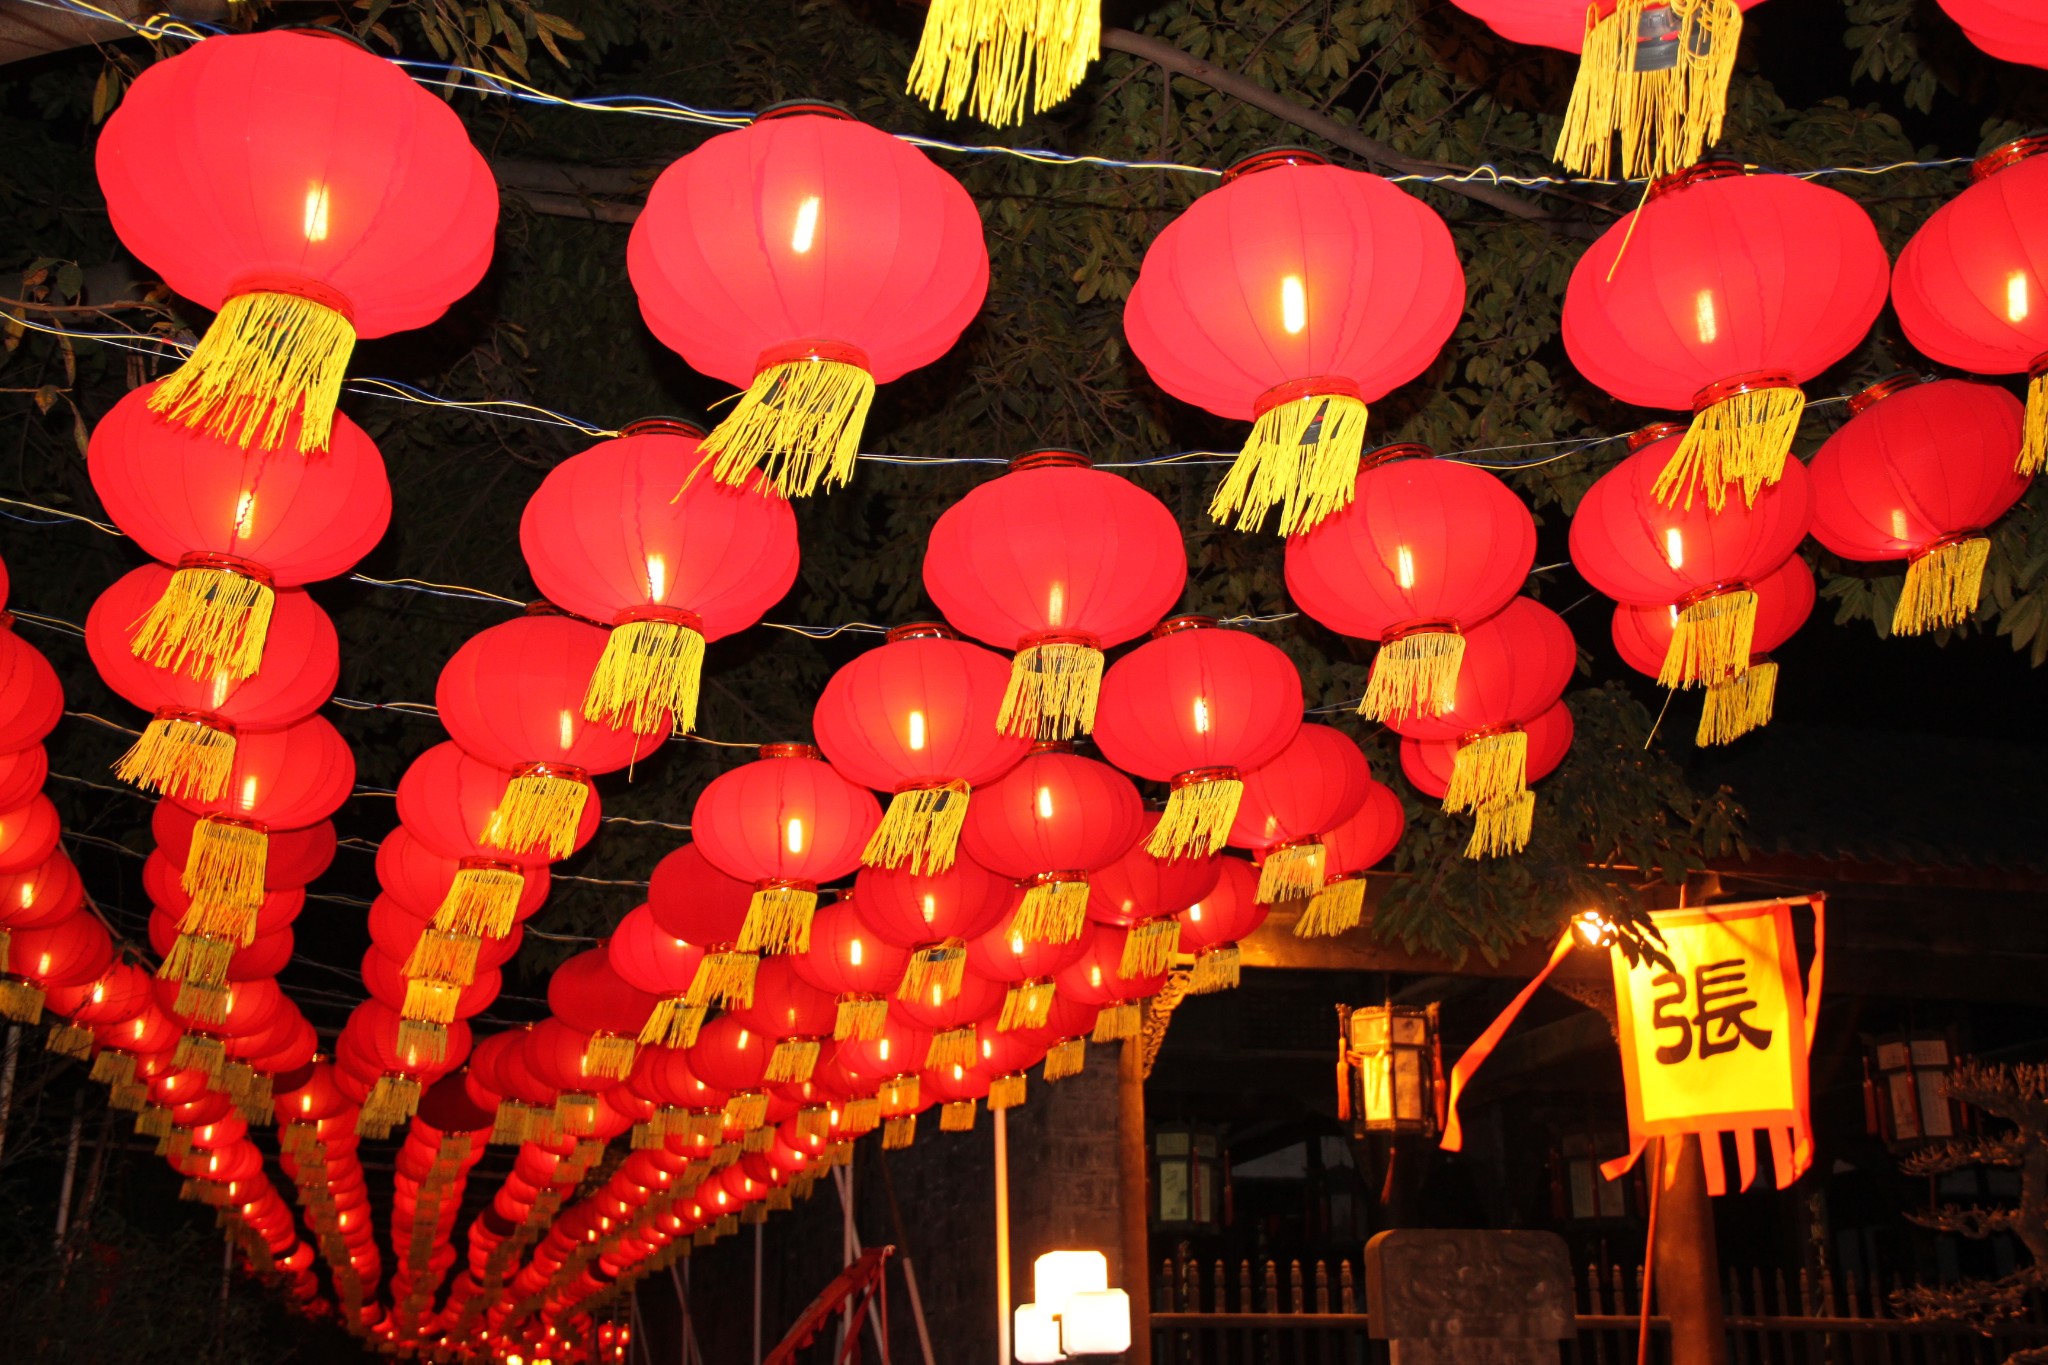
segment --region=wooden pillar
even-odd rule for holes
[[[1664,1139],[1655,1144],[1659,1168],[1652,1177],[1660,1180],[1653,1272],[1656,1307],[1670,1322],[1671,1365],[1727,1365],[1728,1351],[1713,1212],[1707,1188],[1698,1135],[1688,1134],[1682,1139]]]
[[[1145,1040],[1140,1036],[1123,1042],[1119,1066],[1118,1174],[1121,1233],[1120,1273],[1113,1286],[1124,1289],[1130,1298],[1132,1339],[1126,1365],[1151,1365],[1149,1251],[1149,1158],[1146,1137],[1144,1086],[1145,1068]]]

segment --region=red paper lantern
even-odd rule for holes
[[[2048,68],[2048,25],[2044,25],[2040,12],[2026,0],[1938,0],[1942,8],[1963,30],[1972,43],[1985,52],[2001,60]]]
[[[970,810],[962,837],[968,854],[987,868],[1026,887],[1012,930],[1028,940],[1067,941],[1079,936],[1086,921],[1090,874],[1121,856],[1140,837],[1144,813],[1142,801],[1131,780],[1106,763],[1074,754],[1071,744],[1051,741],[1035,744],[1031,753],[983,793]]]
[[[23,873],[44,864],[56,853],[60,832],[60,823],[56,810],[47,797],[37,794],[20,806],[0,813],[0,875]]]
[[[1053,979],[1086,951],[1087,937],[1084,933],[1059,944],[1029,940],[1014,926],[1023,903],[1021,895],[1014,897],[1011,912],[967,947],[968,969],[981,976],[1002,983],[1008,988],[996,1019],[999,1031],[1043,1028],[1053,1001]],[[1091,882],[1091,906],[1098,889]]]
[[[838,997],[838,1012],[833,1034],[836,1040],[877,1037],[885,1019],[888,1001],[899,989],[912,954],[876,933],[857,912],[853,896],[843,892],[834,902],[818,908],[813,920],[810,950],[791,959],[799,975],[816,988]]]
[[[968,635],[1016,654],[997,722],[1005,732],[1042,739],[1069,739],[1092,730],[1103,665],[1103,650],[1143,634],[1172,608],[1186,585],[1186,554],[1175,518],[1162,502],[1125,479],[1093,468],[1085,454],[1048,449],[1016,458],[1005,475],[979,486],[939,516],[929,539],[923,570],[925,589],[951,624]]]
[[[1816,589],[1812,571],[1796,553],[1776,570],[1756,582],[1757,613],[1748,667],[1731,679],[1708,685],[1696,742],[1702,746],[1728,743],[1771,720],[1779,665],[1766,657],[1803,626],[1815,603]],[[1659,676],[1677,624],[1678,607],[1620,605],[1615,608],[1611,635],[1625,663],[1653,678]]]
[[[1268,903],[1285,898],[1313,896],[1324,885],[1324,851],[1318,836],[1352,815],[1364,799],[1371,776],[1369,765],[1355,742],[1334,727],[1304,722],[1288,745],[1268,762],[1244,774],[1245,793],[1229,836],[1232,844],[1252,852],[1261,869],[1259,900]]]
[[[1434,713],[1450,703],[1463,650],[1462,630],[1500,610],[1520,589],[1534,561],[1536,528],[1528,509],[1498,477],[1474,466],[1436,459],[1423,445],[1396,445],[1373,452],[1357,479],[1351,503],[1306,534],[1288,540],[1284,571],[1289,595],[1303,613],[1337,633],[1380,642],[1359,714],[1382,720],[1415,712]]]
[[[421,1021],[418,986],[422,984],[405,975],[403,958],[388,956],[379,944],[365,953],[362,967],[365,988],[370,997],[398,1010],[412,1022]],[[444,1024],[455,1019],[470,1019],[493,1004],[502,987],[501,973],[496,968],[480,968],[472,982],[451,991],[445,1018],[431,1021]]]
[[[0,874],[0,926],[9,929],[41,928],[67,917],[79,908],[83,900],[83,886],[75,867],[63,853],[57,851],[41,863],[12,873]]]
[[[913,1113],[921,1104],[918,1075],[930,1053],[934,1034],[892,1006],[880,1035],[871,1040],[849,1040],[841,1045],[836,1055],[840,1068],[851,1072],[862,1084],[863,1093],[873,1094],[879,1102],[880,1115],[892,1117]],[[862,1124],[848,1120],[848,1127],[863,1131],[874,1126],[871,1119]]]
[[[607,952],[601,947],[574,955],[555,969],[547,986],[547,999],[552,1012],[569,1026],[592,1035],[583,1069],[588,1076],[622,1081],[631,1071],[638,1040],[661,997],[635,988],[611,967]]]
[[[34,743],[25,748],[9,752],[0,752],[0,810],[20,805],[41,790],[48,777],[48,757],[42,744]]]
[[[448,1024],[442,1055],[434,1056],[411,1036],[399,1011],[375,1000],[366,1000],[353,1011],[336,1044],[336,1061],[342,1069],[372,1082],[358,1114],[356,1128],[364,1136],[381,1137],[413,1115],[424,1087],[461,1064],[469,1050],[469,1028],[461,1020]]]
[[[1098,924],[1089,925],[1085,952],[1055,977],[1056,996],[1084,1007],[1098,1010],[1090,1040],[1097,1042],[1118,1042],[1138,1037],[1142,1028],[1142,1013],[1137,1002],[1158,992],[1166,984],[1166,971],[1130,977],[1123,975],[1121,965],[1127,956],[1126,940],[1131,930]]]
[[[1567,754],[1574,735],[1574,722],[1568,706],[1561,700],[1522,727],[1527,735],[1526,779],[1533,784],[1559,767]],[[1426,796],[1444,799],[1454,778],[1457,741],[1443,740],[1422,741],[1404,737],[1400,743],[1401,768],[1411,783]]]
[[[0,617],[0,749],[10,753],[38,745],[55,727],[63,712],[64,694],[56,673],[43,654],[13,631],[13,616]]]
[[[706,958],[706,948],[665,931],[648,905],[636,907],[618,924],[605,948],[612,970],[634,989],[659,998],[638,1038],[639,1043],[684,1047],[692,1043],[705,1015],[705,1006],[689,1002],[688,995]]]
[[[696,1042],[689,1050],[689,1068],[709,1085],[729,1092],[725,1113],[728,1126],[744,1130],[758,1128],[765,1121],[768,1098],[765,1091],[770,1062],[775,1051],[775,1040],[755,1032],[735,1016],[727,1013],[706,1023]]]
[[[1381,177],[1329,165],[1313,153],[1291,150],[1258,154],[1237,165],[1151,242],[1125,308],[1125,333],[1139,361],[1166,392],[1226,418],[1255,422],[1250,438],[1210,506],[1212,518],[1251,531],[1279,504],[1282,534],[1305,532],[1350,501],[1365,436],[1368,404],[1422,372],[1452,334],[1465,303],[1465,278],[1447,226],[1428,206]]]
[[[244,677],[260,667],[276,590],[344,574],[373,549],[389,526],[391,495],[381,454],[359,427],[338,415],[330,447],[315,459],[243,450],[211,436],[164,423],[148,410],[158,384],[128,393],[97,425],[88,446],[88,474],[109,518],[151,556],[175,568],[165,590],[133,633],[132,649],[153,664],[209,681],[221,671]]]
[[[120,239],[176,292],[220,314],[186,364],[162,385],[154,410],[242,445],[277,446],[293,434],[302,453],[328,449],[330,419],[353,342],[428,325],[478,282],[490,261],[499,210],[494,177],[450,107],[393,64],[336,35],[278,31],[208,40],[147,68],[133,83],[99,135],[95,169]]]
[[[822,1041],[831,1038],[836,1026],[837,1007],[834,995],[807,982],[796,972],[791,957],[773,957],[761,963],[751,1004],[732,1013],[742,1025],[773,1044],[765,1076],[768,1084],[802,1083],[810,1078],[820,1056]]]
[[[1011,904],[1012,882],[991,872],[972,858],[961,856],[946,871],[923,876],[906,868],[863,868],[855,880],[862,921],[894,947],[912,950],[901,988],[906,997],[936,986],[946,999],[957,992],[966,961],[967,944],[993,926]]]
[[[625,433],[556,465],[526,505],[520,528],[521,549],[541,594],[565,610],[612,627],[583,699],[584,717],[601,724],[653,733],[694,730],[704,645],[755,624],[795,581],[799,559],[796,522],[787,502],[759,488],[740,488],[695,475],[702,432],[688,423],[658,420],[631,424]]]
[[[848,481],[874,388],[943,355],[979,310],[987,289],[988,262],[979,213],[963,187],[917,149],[832,107],[797,103],[770,110],[743,128],[712,138],[668,167],[656,182],[629,238],[627,264],[643,315],[655,335],[695,369],[747,389],[733,410],[702,444],[719,481],[744,485],[759,466],[786,497]]]
[[[0,1015],[19,1022],[34,1023],[40,1019],[45,992],[53,988],[90,984],[106,970],[114,958],[111,937],[94,914],[81,910],[41,928],[8,930],[5,961],[0,963]]]
[[[1217,859],[1218,876],[1213,889],[1177,913],[1179,950],[1195,956],[1189,979],[1189,992],[1201,994],[1236,988],[1240,983],[1240,942],[1255,932],[1268,918],[1268,907],[1257,899],[1257,872],[1243,859],[1226,857]]]
[[[1149,811],[1141,822],[1138,836],[1117,859],[1090,876],[1088,919],[1131,930],[1125,941],[1128,956],[1119,969],[1126,976],[1150,975],[1166,968],[1178,947],[1178,912],[1212,890],[1219,875],[1219,858],[1188,856],[1161,860],[1145,846],[1160,817]]]
[[[918,995],[903,993],[891,1006],[892,1011],[933,1035],[922,1065],[926,1068],[969,1066],[975,1062],[977,1021],[996,1019],[1009,994],[1009,983],[970,971],[964,974],[961,989],[950,997],[942,997],[933,987]]]
[[[712,865],[695,844],[685,844],[662,859],[651,876],[648,901],[653,917],[662,931],[704,949],[703,967],[688,985],[686,1002],[699,1009],[712,1004],[743,1005],[749,1001],[758,958],[754,950],[741,951],[737,944],[746,926],[754,889],[751,883],[730,877]],[[689,1029],[693,1038],[695,1024],[678,1024]]]
[[[210,984],[251,980],[274,976],[289,963],[294,947],[294,935],[289,927],[255,935],[247,946],[223,941],[218,973],[210,974]],[[180,916],[158,906],[149,917],[148,936],[152,948],[167,964],[176,958],[181,937]],[[209,979],[188,975],[177,978],[192,982],[207,983]]]
[[[412,762],[398,784],[396,806],[402,825],[430,851],[459,861],[521,868],[545,867],[553,858],[545,847],[516,852],[496,841],[504,832],[498,813],[514,774],[472,757],[453,741],[431,747]],[[581,848],[595,833],[602,814],[597,795],[584,778],[586,790],[571,849]],[[525,882],[500,876],[488,910],[493,917],[503,914],[510,923],[509,906],[516,906]]]
[[[836,772],[812,746],[791,743],[760,746],[758,759],[716,777],[698,797],[691,823],[696,844],[714,867],[753,886],[748,912],[738,942],[741,951],[802,952],[807,948],[818,886],[855,870],[882,815],[872,795]]]
[[[1167,806],[1146,847],[1156,856],[1212,855],[1223,847],[1241,799],[1244,772],[1271,760],[1293,738],[1302,717],[1302,689],[1296,668],[1280,649],[1245,632],[1218,628],[1212,618],[1183,615],[1161,624],[1148,641],[1116,662],[1105,675],[1096,739],[1105,757],[1127,772],[1172,786]]]
[[[319,877],[330,865],[337,850],[337,838],[332,822],[323,821],[300,829],[271,830],[269,837],[268,856],[264,869],[265,891],[300,889]],[[159,801],[153,810],[150,828],[159,850],[175,869],[185,866],[200,818],[173,801]]]
[[[1868,214],[1848,196],[1813,182],[1782,175],[1745,173],[1733,163],[1707,163],[1654,182],[1643,205],[1608,230],[1581,256],[1566,290],[1561,331],[1572,362],[1588,380],[1623,402],[1651,408],[1692,408],[1692,423],[1654,486],[1659,501],[1688,505],[1702,492],[1711,510],[1721,510],[1730,483],[1740,483],[1746,502],[1780,477],[1804,406],[1803,384],[1848,354],[1864,337],[1884,303],[1889,263]]]
[[[437,929],[450,933],[497,938],[509,933],[513,923],[528,919],[545,902],[550,880],[545,865],[522,865],[483,857],[447,857],[435,851],[402,825],[384,837],[376,857],[376,875],[385,892],[417,917],[432,919]]]

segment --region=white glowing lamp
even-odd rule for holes
[[[1022,1305],[1015,1311],[1014,1348],[1017,1362],[1058,1362],[1078,1356],[1121,1354],[1129,1349],[1131,1337],[1130,1304],[1126,1292],[1109,1288],[1107,1259],[1101,1252],[1063,1251],[1043,1254],[1034,1262],[1034,1303]]]

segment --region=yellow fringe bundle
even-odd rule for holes
[[[59,1022],[51,1027],[45,1039],[45,1049],[51,1053],[79,1060],[89,1060],[93,1055],[94,1035],[90,1030],[67,1022]]]
[[[1027,1078],[1022,1072],[999,1077],[991,1082],[987,1098],[989,1109],[993,1112],[1018,1107],[1025,1102],[1027,1090]]]
[[[209,817],[196,823],[180,885],[192,901],[225,911],[260,909],[265,899],[264,877],[267,865],[267,835],[262,829]],[[253,934],[253,914],[249,928]]]
[[[1186,856],[1207,857],[1221,851],[1241,801],[1243,784],[1240,778],[1208,778],[1173,787],[1159,821],[1147,841],[1146,848],[1154,857],[1165,860]]]
[[[916,950],[911,956],[897,993],[899,999],[914,1001],[930,998],[932,1004],[942,1004],[957,997],[963,985],[965,966],[965,940],[954,938]],[[929,995],[935,988],[937,995]]]
[[[811,925],[817,901],[815,890],[794,886],[769,886],[759,888],[753,893],[737,945],[743,952],[802,953],[808,951]]]
[[[1062,742],[1093,731],[1105,656],[1098,647],[1074,641],[1050,641],[1026,646],[1017,651],[999,714],[999,727],[1003,733]]]
[[[917,1109],[921,1099],[921,1084],[919,1074],[907,1073],[884,1080],[878,1088],[877,1096],[885,1113],[901,1113]]]
[[[237,746],[233,732],[191,719],[158,716],[149,721],[137,742],[116,761],[113,771],[120,780],[189,804],[218,800],[228,788]]]
[[[1325,851],[1319,840],[1277,846],[1267,851],[1262,863],[1260,878],[1255,898],[1257,904],[1272,904],[1282,900],[1313,897],[1322,886],[1324,879]]]
[[[884,997],[847,995],[838,998],[834,1037],[836,1041],[872,1041],[881,1037],[886,1023],[888,1002]]]
[[[778,1040],[770,1059],[765,1078],[770,1083],[801,1083],[811,1079],[821,1051],[819,1040],[793,1037]]]
[[[332,418],[356,335],[350,320],[334,308],[294,294],[258,291],[228,299],[184,365],[161,382],[149,399],[149,408],[172,421],[205,432],[242,448],[278,449],[295,412],[301,417],[297,448],[302,455],[327,450],[331,440]]]
[[[223,677],[239,681],[256,673],[261,664],[274,604],[274,589],[255,578],[221,567],[197,565],[175,569],[164,593],[145,615],[131,638],[131,653],[151,665],[207,682]]]
[[[1448,812],[1481,811],[1516,798],[1526,790],[1527,732],[1517,729],[1485,735],[1457,747],[1442,809]]]
[[[941,1109],[940,1131],[945,1132],[971,1132],[975,1125],[977,1106],[975,1099],[946,1102]]]
[[[477,972],[481,941],[471,936],[446,934],[437,929],[430,928],[423,932],[404,964],[403,973],[408,978],[453,984],[458,990],[473,983]]]
[[[672,996],[661,999],[651,1013],[638,1039],[643,1046],[658,1046],[670,1048],[685,1048],[693,1046],[707,1013],[708,1006],[690,1004],[685,996]]]
[[[583,1059],[583,1073],[586,1077],[617,1080],[624,1080],[631,1072],[637,1055],[638,1045],[636,1038],[606,1033],[596,1033],[587,1044]]]
[[[9,968],[9,957],[11,950],[11,932],[4,927],[0,927],[0,972],[6,972]]]
[[[1042,944],[1053,945],[1071,942],[1080,937],[1085,927],[1089,888],[1085,880],[1036,882],[1027,889],[1011,926],[1011,933],[1028,945]]]
[[[93,1081],[113,1087],[133,1085],[135,1060],[132,1055],[110,1049],[101,1050],[94,1058],[90,1076]]]
[[[728,485],[747,486],[758,469],[785,499],[809,495],[822,484],[828,489],[848,483],[852,474],[863,428],[876,390],[873,376],[857,365],[821,358],[805,358],[769,366],[758,373],[732,410],[701,443],[701,454],[715,458],[713,477]]]
[[[481,834],[481,842],[518,855],[543,849],[551,860],[561,860],[574,853],[576,837],[588,799],[589,785],[582,780],[542,771],[523,772],[512,778]]]
[[[863,851],[862,860],[866,866],[892,868],[906,865],[913,875],[934,875],[953,866],[969,800],[969,787],[962,781],[940,786],[908,789],[894,794],[883,817]]]
[[[796,1116],[796,1135],[801,1141],[814,1144],[824,1142],[831,1134],[831,1112],[826,1106],[812,1105],[800,1109]]]
[[[1476,814],[1475,829],[1463,854],[1470,859],[1517,854],[1526,848],[1533,831],[1534,793],[1525,790],[1517,796],[1484,806]]]
[[[45,991],[29,982],[16,979],[0,980],[0,1016],[18,1022],[32,1025],[40,1022],[45,998]]]
[[[1209,511],[1212,520],[1244,532],[1257,531],[1274,505],[1281,506],[1279,533],[1285,537],[1304,533],[1351,502],[1367,430],[1367,404],[1349,395],[1313,395],[1279,404],[1259,416],[1243,449],[1214,495]]]
[[[1741,484],[1746,504],[1753,504],[1760,490],[1780,480],[1805,406],[1805,395],[1796,385],[1743,390],[1696,412],[1684,437],[1653,486],[1653,497],[1663,505],[1690,507],[1696,494],[1703,494],[1711,511],[1721,511],[1729,484]]]
[[[1086,1040],[1078,1037],[1063,1040],[1048,1050],[1043,1063],[1042,1076],[1045,1081],[1052,1082],[1080,1074],[1084,1066],[1086,1054]]]
[[[213,1077],[219,1077],[225,1062],[222,1040],[201,1034],[187,1032],[180,1037],[173,1051],[173,1064],[180,1068],[201,1070]]]
[[[382,1074],[374,1083],[361,1108],[357,1130],[360,1134],[375,1136],[366,1130],[366,1125],[381,1128],[386,1135],[392,1127],[409,1121],[416,1113],[421,1091],[420,1083],[412,1077],[394,1074]]]
[[[1779,667],[1773,660],[1754,661],[1738,678],[1707,688],[1696,740],[1699,746],[1726,744],[1768,723],[1772,716]]]
[[[1692,165],[1720,137],[1728,88],[1742,29],[1742,12],[1735,0],[1623,0],[1604,18],[1591,6],[1578,75],[1555,151],[1556,160],[1582,176],[1609,178],[1614,136],[1620,134],[1624,176],[1657,178]],[[1664,10],[1677,26],[1668,44],[1677,59],[1667,70],[1637,70],[1640,36],[1645,10]]]
[[[463,988],[453,983],[425,978],[410,978],[407,982],[401,1013],[405,1019],[445,1025],[454,1021]]]
[[[1240,984],[1240,969],[1241,953],[1237,944],[1231,942],[1204,949],[1195,956],[1188,989],[1190,994],[1209,994],[1237,988]]]
[[[956,119],[966,108],[980,121],[1001,127],[1020,123],[1030,113],[1042,113],[1066,99],[1085,77],[1089,64],[1099,56],[1100,0],[933,0],[909,74],[908,91],[928,106]]]
[[[749,1129],[742,1136],[740,1148],[743,1153],[765,1152],[772,1150],[778,1135],[774,1127],[766,1126],[764,1118],[764,1125]]]
[[[748,1130],[758,1128],[765,1122],[769,1098],[762,1092],[741,1092],[730,1096],[724,1110],[724,1124],[727,1129]]]
[[[970,1025],[964,1027],[949,1029],[934,1034],[925,1061],[926,1070],[939,1071],[950,1068],[972,1066],[975,1061],[976,1030]]]
[[[2048,467],[2048,370],[2030,379],[2023,423],[2023,442],[2016,466],[2017,473],[2031,477]]]
[[[597,1115],[597,1098],[592,1094],[565,1093],[558,1095],[553,1114],[555,1128],[560,1135],[581,1138],[589,1137],[594,1133]]]
[[[1893,634],[1909,636],[1958,625],[1976,613],[1990,546],[1989,538],[1977,537],[1943,543],[1910,560],[1891,626]]]
[[[159,979],[206,984],[217,986],[225,982],[227,969],[237,946],[229,940],[180,932],[156,973]]]
[[[1044,1027],[1055,996],[1055,984],[1049,979],[1023,981],[1008,988],[998,1022],[998,1031],[1009,1031]]]
[[[1364,876],[1348,876],[1325,886],[1314,895],[1297,920],[1293,931],[1296,937],[1306,938],[1337,936],[1356,927],[1362,922],[1367,883]]]
[[[445,1024],[428,1019],[407,1017],[401,1019],[396,1038],[397,1049],[412,1063],[424,1065],[438,1065],[446,1058],[447,1030]],[[407,995],[410,1003],[412,993],[409,988]]]
[[[132,1081],[113,1085],[108,1097],[110,1107],[130,1112],[140,1112],[147,1101],[148,1090],[145,1085]],[[109,1055],[103,1052],[101,1056]]]
[[[1384,722],[1412,716],[1437,716],[1455,704],[1456,685],[1465,651],[1465,638],[1454,629],[1415,632],[1383,643],[1377,652],[1358,714]]]
[[[653,734],[669,729],[686,734],[695,728],[705,644],[703,634],[680,622],[660,619],[627,621],[613,628],[591,678],[582,705],[582,714],[589,720],[613,728],[630,728],[635,734]]]
[[[134,1128],[137,1136],[167,1139],[171,1130],[170,1113],[166,1108],[148,1102],[138,1113]]]
[[[883,1150],[903,1150],[912,1146],[915,1138],[917,1117],[915,1112],[889,1116],[883,1126]]]
[[[716,1006],[743,1009],[751,1006],[759,956],[751,952],[715,951],[704,954],[684,998],[687,1004],[701,1007]]]
[[[449,890],[434,915],[433,924],[436,929],[449,934],[500,939],[508,935],[516,919],[517,910],[524,890],[524,879],[518,871],[500,867],[461,867],[456,873]]]
[[[1137,1001],[1123,1001],[1104,1008],[1098,1014],[1090,1040],[1097,1043],[1116,1042],[1138,1037],[1142,1026],[1142,1013]]]
[[[1666,688],[1686,688],[1720,683],[1740,675],[1749,665],[1757,611],[1757,594],[1746,588],[1718,592],[1687,604],[1679,611],[1658,681]]]
[[[840,1130],[849,1137],[858,1137],[871,1131],[881,1123],[881,1102],[876,1096],[858,1097],[847,1102],[841,1112]]]
[[[174,1010],[190,1022],[197,1024],[217,1025],[225,1022],[229,1001],[228,990],[224,983],[186,980],[180,983],[180,987],[174,999]]]
[[[1180,922],[1171,916],[1143,922],[1131,928],[1125,938],[1118,968],[1120,978],[1127,980],[1158,975],[1167,971],[1178,946]]]

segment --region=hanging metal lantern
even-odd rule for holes
[[[1155,1228],[1184,1232],[1214,1232],[1226,1221],[1228,1166],[1219,1133],[1212,1128],[1182,1123],[1162,1123],[1154,1129],[1151,1140],[1155,1205],[1152,1222]]]
[[[1869,1129],[1895,1150],[1956,1137],[1965,1127],[1961,1108],[1945,1094],[1944,1082],[1957,1056],[1947,1033],[1922,1030],[1872,1039],[1866,1066],[1866,1107]]]
[[[1388,1005],[1338,1008],[1341,1033],[1339,1117],[1350,1121],[1355,1136],[1370,1133],[1417,1133],[1433,1136],[1439,1131],[1443,1084],[1438,1005],[1416,1006]]]

